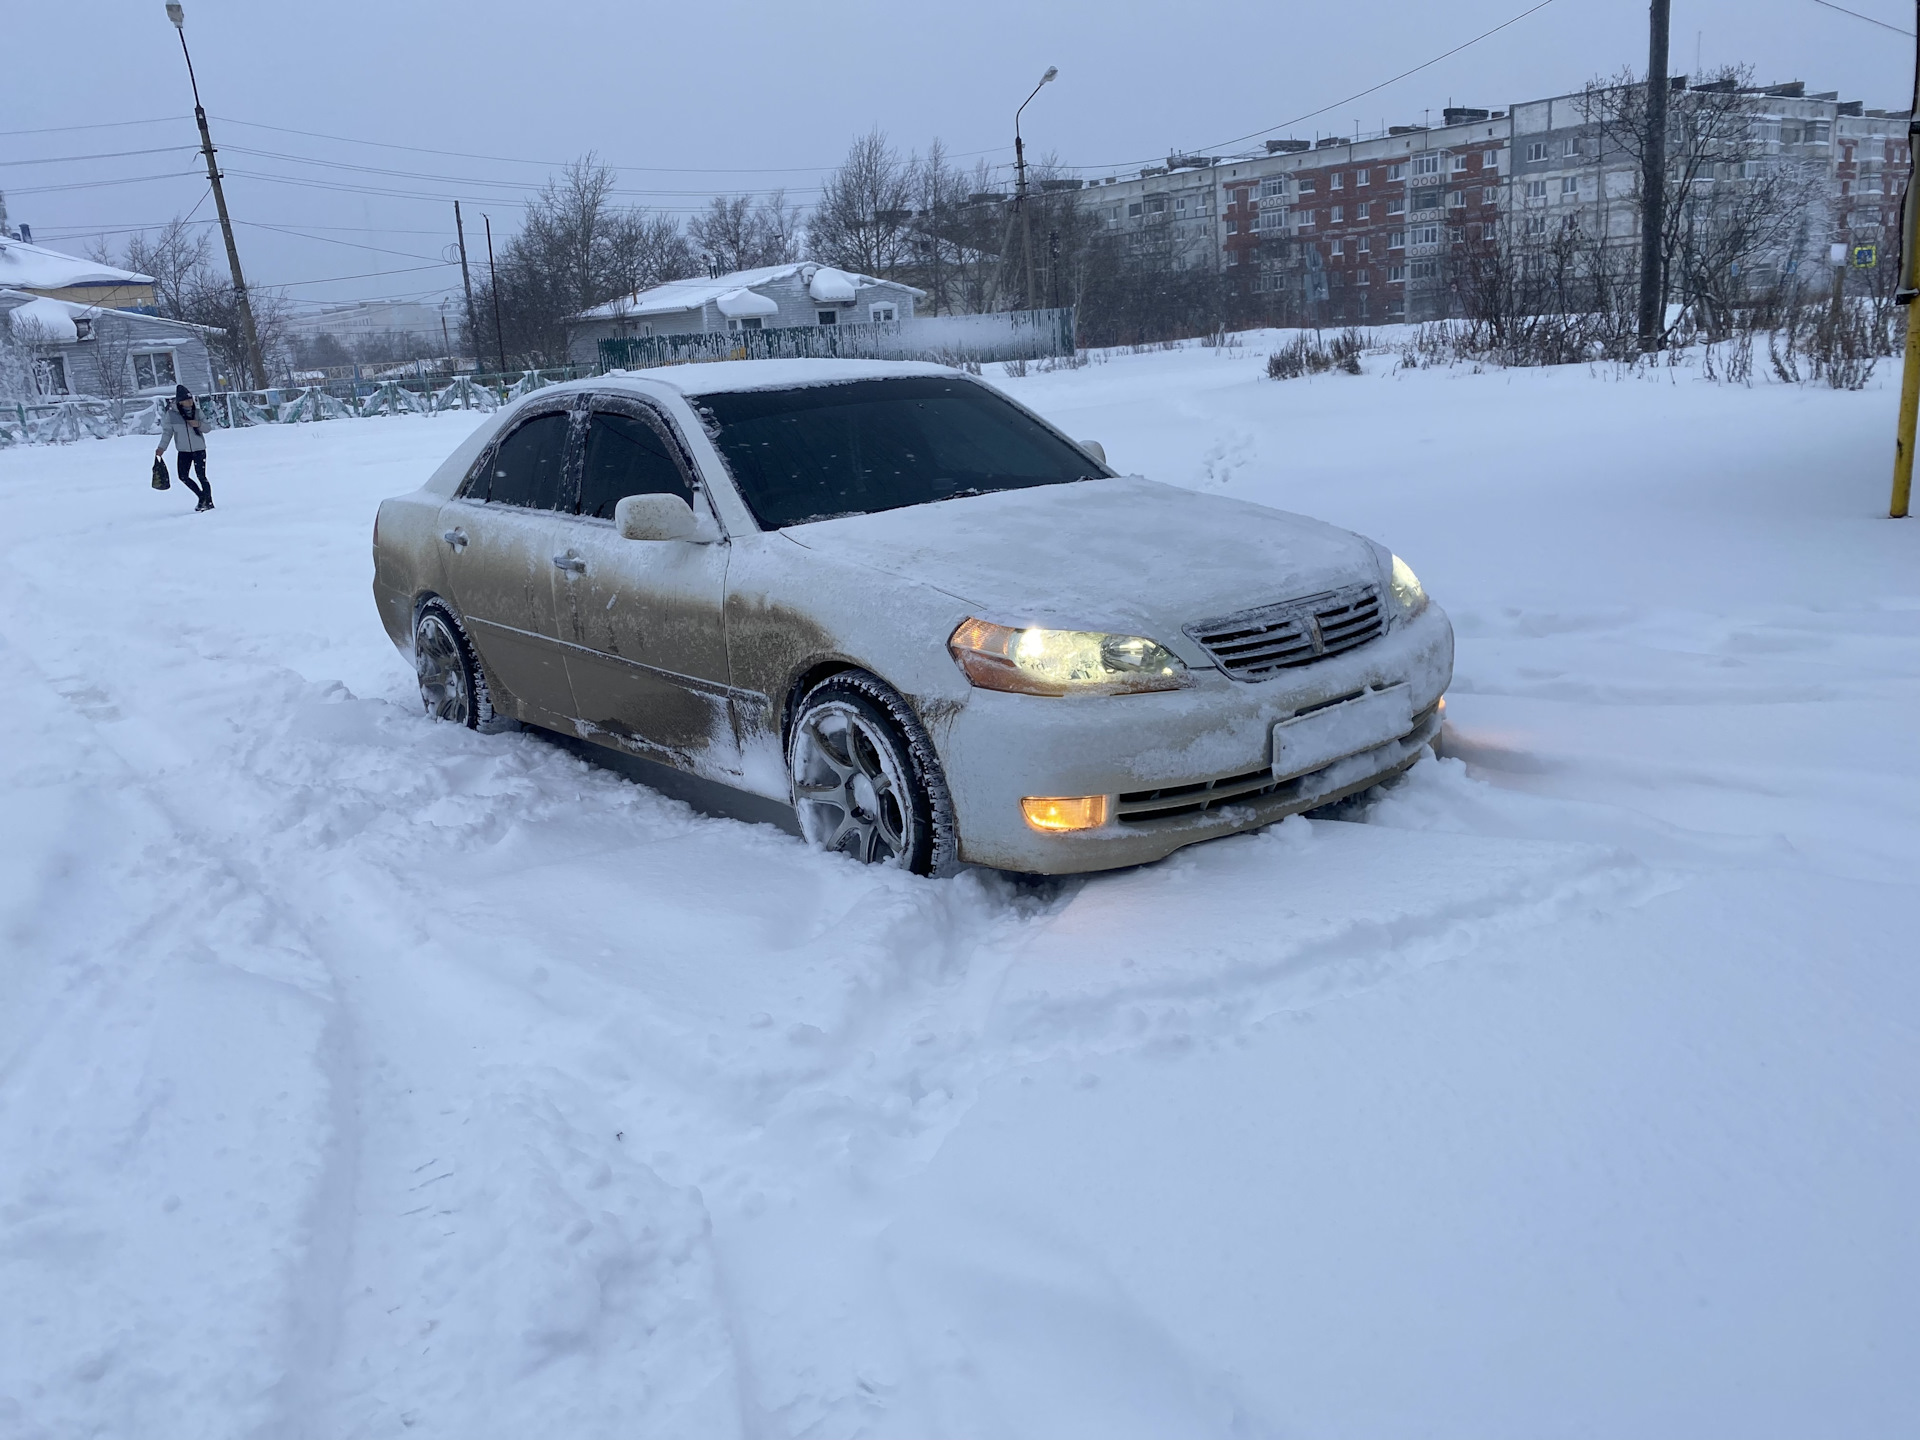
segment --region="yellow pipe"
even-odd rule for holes
[[[1890,517],[1903,519],[1909,513],[1917,416],[1920,417],[1920,300],[1906,306],[1908,319]]]

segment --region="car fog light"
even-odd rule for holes
[[[1103,795],[1075,797],[1024,797],[1021,802],[1026,823],[1034,829],[1049,832],[1065,832],[1096,828],[1105,824],[1107,816],[1107,797]]]

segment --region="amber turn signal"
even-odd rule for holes
[[[1097,828],[1105,824],[1107,816],[1107,797],[1103,795],[1074,797],[1024,797],[1020,803],[1027,824],[1034,829],[1047,832],[1066,832]]]

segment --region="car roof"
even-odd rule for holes
[[[864,380],[922,376],[965,379],[964,372],[945,366],[920,362],[872,360],[782,359],[778,360],[742,360],[674,365],[627,371],[615,370],[593,379],[594,388],[617,389],[623,380],[652,383],[631,385],[633,390],[642,392],[662,384],[687,397],[756,389],[780,389]]]

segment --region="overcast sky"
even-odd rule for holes
[[[1025,112],[1029,147],[1091,174],[1134,169],[1175,149],[1205,151],[1331,105],[1326,113],[1272,133],[1306,136],[1420,121],[1450,103],[1500,108],[1646,62],[1646,5],[1638,0],[1556,0],[1504,30],[1364,99],[1336,104],[1524,12],[1535,0],[1375,0],[1369,5],[1258,4],[1248,0],[979,0],[939,7],[826,0],[791,7],[712,0],[693,6],[602,3],[425,5],[414,0],[280,4],[187,0],[188,34],[223,163],[250,283],[281,286],[298,302],[439,293],[459,280],[443,259],[452,235],[451,198],[511,231],[526,195],[555,165],[591,149],[619,168],[629,202],[690,212],[713,193],[779,187],[805,204],[856,133],[878,125],[905,151],[941,137],[956,157],[1010,163],[1012,113],[1049,63],[1061,74]],[[185,69],[161,0],[64,5],[23,0],[7,6],[0,169],[12,223],[29,222],[37,240],[78,253],[94,235],[213,214],[198,167]],[[1673,69],[1748,63],[1762,83],[1798,79],[1875,107],[1904,108],[1912,85],[1913,41],[1809,0],[1674,0]],[[1838,0],[1849,9],[1910,30],[1914,8],[1903,0]],[[456,158],[371,141],[499,158]]]

